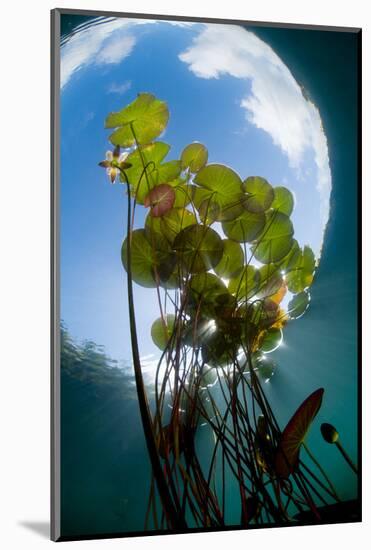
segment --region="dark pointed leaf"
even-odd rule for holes
[[[290,474],[294,472],[297,466],[300,448],[313,421],[321,406],[324,389],[320,388],[314,392],[301,404],[288,423],[283,432],[277,451],[275,462],[275,468],[276,472],[280,477],[287,478]]]

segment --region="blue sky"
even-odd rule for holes
[[[168,102],[171,115],[168,127],[161,139],[171,144],[169,159],[177,158],[185,145],[195,140],[203,142],[209,148],[209,161],[229,164],[244,178],[251,175],[265,176],[273,185],[287,185],[298,199],[293,219],[299,243],[309,244],[319,251],[328,214],[328,201],[331,185],[326,142],[318,112],[313,104],[305,98],[288,70],[270,48],[248,31],[239,27],[204,25],[134,24],[131,20],[106,20],[97,27],[88,27],[62,46],[61,137],[61,299],[62,316],[73,336],[79,339],[89,338],[106,347],[108,352],[116,359],[130,359],[125,278],[120,259],[120,248],[124,233],[126,202],[123,187],[109,185],[104,172],[97,165],[109,147],[103,121],[109,112],[118,110],[134,99],[138,92],[149,91]],[[152,291],[136,287],[136,299],[142,356],[157,352],[150,339],[150,325],[159,314]],[[143,210],[138,213],[137,225],[143,222]]]

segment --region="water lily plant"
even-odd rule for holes
[[[226,493],[227,483],[239,496],[241,507],[241,524],[290,524],[296,511],[308,510],[318,519],[317,505],[338,499],[326,475],[321,478],[299,457],[306,435],[321,405],[324,389],[318,389],[303,402],[284,430],[280,428],[261,384],[277,369],[269,354],[282,342],[285,325],[305,314],[310,302],[310,288],[316,271],[316,260],[310,246],[301,246],[295,238],[292,217],[294,197],[287,187],[275,186],[260,176],[248,174],[242,177],[230,167],[219,163],[209,163],[206,145],[196,142],[186,145],[178,158],[167,160],[171,146],[158,139],[169,122],[169,110],[165,102],[148,93],[143,93],[120,111],[107,116],[105,126],[113,131],[108,137],[114,148],[99,165],[106,168],[111,184],[118,180],[127,187],[126,209],[127,234],[122,245],[121,258],[126,273],[133,362],[142,421],[153,475],[146,518],[147,527],[178,530],[195,527],[223,527],[228,516]],[[154,400],[150,403],[143,377],[135,315],[135,292],[138,285],[154,292],[158,302],[159,317],[153,320],[151,336],[159,351]],[[133,228],[138,207],[147,213],[143,227]],[[198,450],[207,433],[210,437],[209,452]]]

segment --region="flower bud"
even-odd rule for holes
[[[322,423],[321,426],[321,433],[325,441],[331,444],[332,444],[336,443],[339,438],[339,435],[335,428],[331,424],[327,423]]]

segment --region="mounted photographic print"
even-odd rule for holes
[[[360,135],[360,29],[66,10],[52,11],[52,539],[57,540],[182,533],[361,521],[359,313]]]

